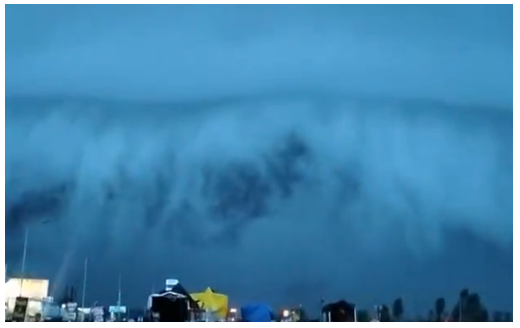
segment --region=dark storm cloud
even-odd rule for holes
[[[321,296],[336,297],[346,293],[363,303],[404,295],[425,307],[425,300],[415,295],[416,288],[435,277],[446,277],[424,293],[429,300],[435,292],[455,294],[463,283],[478,287],[497,304],[510,306],[512,257],[501,260],[512,244],[512,7],[256,7],[219,7],[11,6],[6,9],[6,112],[6,228],[15,231],[32,221],[33,253],[44,254],[48,261],[32,266],[58,280],[74,279],[75,257],[92,256],[92,298],[110,298],[112,292],[103,287],[102,278],[116,280],[118,271],[124,271],[126,283],[136,288],[128,293],[129,302],[138,302],[154,281],[173,275],[197,287],[213,283],[239,300],[264,299],[274,302],[313,302]],[[494,245],[476,256],[470,250],[472,243]],[[373,278],[375,288],[359,287],[358,279]],[[503,285],[485,286],[491,271]],[[7,249],[19,249],[14,236],[7,236]],[[468,273],[485,267],[485,272],[468,279]],[[435,266],[454,267],[449,274]],[[411,282],[401,279],[410,274],[418,277]],[[459,230],[470,236],[461,241]],[[464,255],[465,269],[457,266]],[[375,263],[386,268],[374,272]],[[315,286],[303,293],[301,286]],[[396,280],[382,286],[390,276]]]
[[[175,7],[153,6],[142,7],[134,6],[8,6],[6,10],[6,51],[7,92],[17,94],[47,94],[173,100],[179,99],[196,100],[215,97],[300,91],[345,92],[352,95],[423,98],[475,104],[512,105],[512,6],[410,6],[406,7],[370,6],[232,7],[179,6]]]

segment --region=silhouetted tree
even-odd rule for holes
[[[435,315],[433,310],[429,310],[428,315],[428,319],[427,321],[431,322],[435,321]]]
[[[503,322],[513,322],[513,320],[512,313],[510,312],[505,312],[503,315]]]
[[[382,305],[380,316],[380,322],[391,322],[392,320],[390,310],[387,305]]]
[[[404,311],[404,307],[403,302],[401,298],[398,298],[394,301],[392,309],[392,314],[394,318],[395,321],[401,321]]]
[[[481,315],[480,319],[482,319],[478,322],[488,322],[489,320],[489,313],[487,309],[483,308],[481,311]]]
[[[426,322],[428,321],[427,318],[423,317],[425,316],[419,315],[418,315],[415,320],[415,322]]]
[[[472,293],[467,297],[465,306],[463,318],[469,322],[479,322],[483,321],[483,312],[484,308],[481,303],[480,296],[476,293]]]
[[[440,297],[442,298],[437,298],[435,302],[435,321],[439,321],[438,322],[442,321],[442,317],[445,310],[446,303],[444,298]]]
[[[465,315],[466,311],[467,304],[467,300],[469,296],[469,290],[465,288],[459,293],[459,298],[457,303],[453,310],[451,315],[452,321],[466,321]]]
[[[368,311],[364,310],[358,310],[357,315],[357,321],[360,322],[369,322],[370,320],[370,316]]]
[[[501,322],[502,320],[502,313],[499,311],[494,311],[493,314],[493,322]]]

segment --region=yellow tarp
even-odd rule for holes
[[[202,308],[213,312],[217,314],[221,318],[226,318],[228,313],[228,296],[223,294],[215,293],[212,289],[208,287],[205,291],[198,293],[194,293],[190,294],[193,299],[197,301]]]

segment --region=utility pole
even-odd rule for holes
[[[118,323],[120,320],[121,302],[121,273],[119,274],[118,285],[118,292],[117,309],[117,317]]]
[[[85,258],[84,265],[84,277],[83,282],[82,297],[82,301],[81,306],[84,310],[85,306],[86,292],[87,279],[88,267],[88,258]]]
[[[19,296],[23,296],[22,294],[23,290],[23,286],[25,275],[27,252],[28,244],[29,230],[30,229],[26,228],[25,235],[23,251],[22,260],[22,265],[21,272],[22,276],[21,278],[20,285]]]

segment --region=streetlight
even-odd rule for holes
[[[28,247],[29,235],[29,227],[27,226],[25,230],[25,234],[23,252],[22,256],[21,273],[20,285],[19,296],[22,296],[23,286],[24,280],[26,275],[25,275],[27,256]],[[53,221],[52,219],[48,219],[38,222],[41,224],[46,224]],[[7,270],[7,265],[6,268]]]
[[[25,231],[24,245],[23,250],[22,261],[21,274],[20,287],[19,292],[19,296],[22,296],[23,286],[25,275],[25,269],[27,254],[28,242],[29,232],[29,228],[27,227]]]

